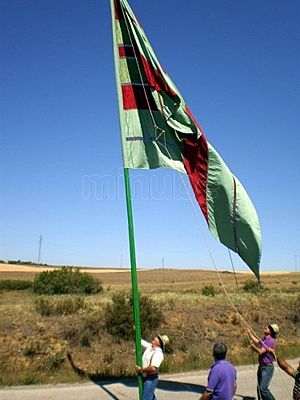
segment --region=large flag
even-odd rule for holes
[[[113,28],[116,74],[118,92],[124,168],[141,168],[150,169],[162,167],[172,168],[188,174],[193,190],[210,230],[216,239],[238,254],[259,278],[259,268],[261,253],[261,236],[259,222],[255,209],[243,186],[231,172],[215,149],[208,143],[202,130],[189,109],[179,91],[161,66],[143,30],[126,0],[114,0]]]

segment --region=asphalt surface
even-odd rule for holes
[[[138,393],[135,379],[125,379],[117,381],[104,381],[92,382],[84,384],[58,385],[28,386],[24,386],[4,388],[0,389],[0,400],[134,400],[138,400]],[[161,375],[159,385],[156,394],[158,400],[176,400],[180,399],[185,400],[198,400],[205,389],[208,370],[190,373],[166,375]],[[256,372],[257,366],[247,366],[237,367],[238,375],[238,385],[235,400],[256,400]],[[292,392],[294,380],[282,371],[276,366],[275,371],[270,388],[276,400],[287,400],[292,399]],[[297,367],[298,360],[288,360],[291,365]]]

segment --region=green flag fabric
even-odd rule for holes
[[[202,130],[189,109],[180,93],[160,64],[143,30],[126,0],[111,0],[113,4],[113,29],[116,75],[118,94],[124,167],[151,169],[162,167],[171,168],[187,174],[200,207],[211,231],[215,238],[239,255],[259,279],[259,267],[261,255],[261,235],[258,217],[252,202],[240,182],[231,172],[215,149],[208,143]]]

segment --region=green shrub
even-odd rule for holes
[[[85,272],[83,273],[76,269],[68,267],[52,271],[43,271],[36,276],[33,283],[33,291],[38,294],[54,295],[55,294],[91,294],[98,293],[103,291],[102,282]]]
[[[132,309],[131,302],[128,296],[123,293],[113,295],[112,301],[113,301],[112,305],[108,305],[106,306],[104,318],[105,318],[105,326],[108,332],[113,335],[126,339],[132,338],[134,333],[133,324],[133,313]]]
[[[42,316],[59,315],[66,315],[75,313],[79,310],[84,308],[85,304],[83,297],[71,297],[67,298],[51,299],[43,297],[40,297],[35,300],[35,305],[36,309]]]
[[[6,290],[10,291],[17,290],[25,290],[32,287],[33,284],[32,281],[18,280],[0,280],[0,290]]]
[[[216,294],[216,288],[215,290],[214,286],[210,285],[208,285],[204,286],[201,290],[201,294],[204,296],[209,296],[214,297]]]
[[[244,291],[248,293],[258,294],[259,293],[263,291],[263,287],[258,281],[248,280],[247,280],[244,285],[243,288]]]
[[[124,293],[118,293],[113,296],[112,300],[112,304],[108,304],[106,307],[104,317],[106,330],[112,335],[128,340],[134,337],[133,301],[132,296]],[[155,330],[158,328],[163,321],[163,315],[159,308],[158,304],[153,301],[150,297],[144,296],[140,296],[140,318],[143,335],[147,337]]]

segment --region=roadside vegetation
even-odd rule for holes
[[[38,273],[31,280],[5,279],[0,281],[0,385],[22,385],[26,384],[71,382],[112,377],[134,376],[135,355],[134,348],[134,326],[132,312],[132,298],[130,292],[130,275],[126,273],[92,274],[69,268]],[[289,278],[273,275],[262,280],[264,285],[259,285],[247,274],[238,276],[239,288],[235,285],[234,275],[227,273],[223,275],[228,297],[214,275],[168,270],[139,271],[140,293],[140,311],[143,338],[150,339],[158,333],[167,334],[171,340],[160,372],[167,373],[180,372],[208,368],[211,364],[211,346],[216,341],[224,341],[229,347],[228,359],[236,365],[256,362],[256,356],[250,351],[244,319],[259,336],[266,323],[277,322],[281,329],[278,338],[278,355],[285,357],[300,357],[300,289],[299,274],[290,274]]]
[[[50,295],[65,294],[93,294],[102,292],[101,282],[90,275],[86,272],[82,272],[78,269],[73,269],[70,267],[66,267],[61,269],[50,271],[45,271],[38,274],[35,278],[33,284],[33,293]]]
[[[25,290],[31,288],[33,285],[32,281],[20,280],[4,279],[6,280],[0,280],[0,291],[6,291],[21,290]]]

